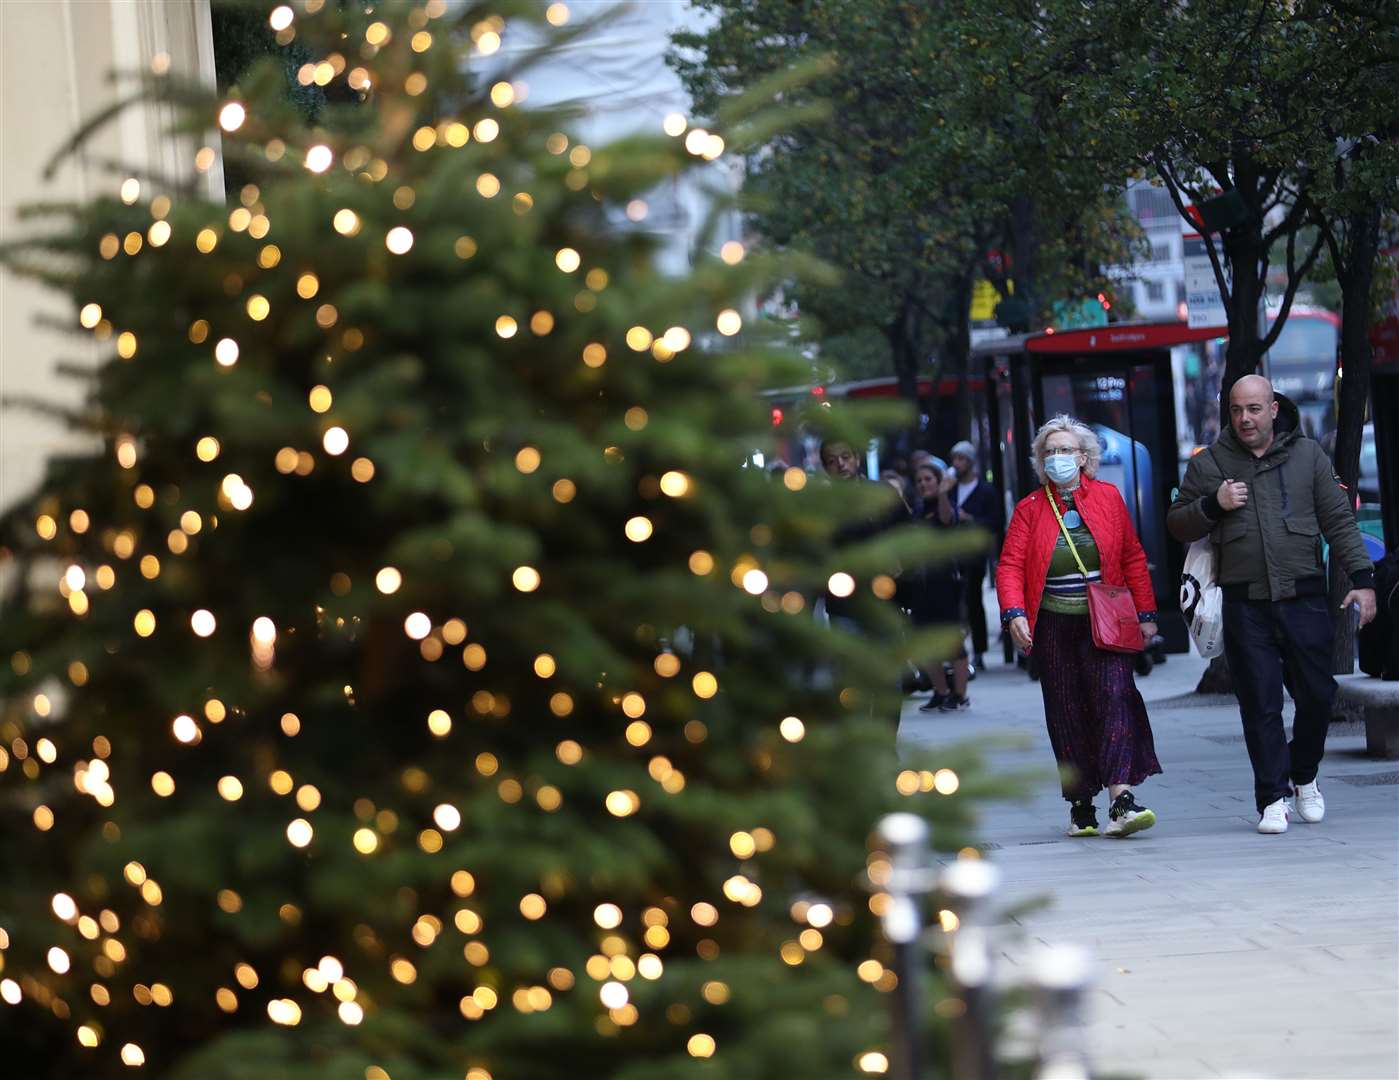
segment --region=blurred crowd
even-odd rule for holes
[[[974,445],[962,440],[951,447],[946,460],[924,449],[888,461],[879,478],[897,493],[898,501],[888,516],[846,529],[839,540],[859,539],[901,524],[916,523],[933,530],[978,530],[982,542],[977,552],[900,573],[895,600],[915,628],[950,627],[958,631],[956,645],[944,655],[924,657],[907,672],[905,691],[931,691],[931,697],[919,707],[922,712],[961,711],[970,707],[968,684],[983,667],[989,641],[983,594],[989,559],[994,557],[1004,525],[1000,496],[982,477]],[[860,456],[844,441],[830,440],[821,445],[821,466],[834,482],[874,483],[865,477]],[[832,620],[858,632],[860,628],[848,604],[828,594],[825,607]]]

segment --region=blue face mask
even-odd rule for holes
[[[1046,458],[1044,465],[1046,475],[1057,485],[1063,486],[1073,482],[1079,476],[1079,466],[1074,455],[1058,454]]]

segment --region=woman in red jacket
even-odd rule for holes
[[[1100,580],[1130,588],[1145,640],[1155,634],[1157,614],[1146,558],[1123,500],[1115,485],[1095,479],[1102,451],[1093,430],[1070,417],[1059,414],[1040,429],[1033,443],[1033,464],[1043,486],[1018,503],[1002,546],[996,578],[1002,622],[1021,651],[1035,650],[1050,740],[1060,769],[1063,795],[1071,805],[1070,837],[1099,835],[1094,798],[1106,785],[1111,801],[1106,836],[1122,837],[1154,825],[1155,813],[1138,804],[1130,788],[1160,771],[1146,709],[1134,681],[1132,655],[1101,650],[1094,645],[1088,615],[1087,582]],[[1064,537],[1067,528],[1079,559]]]

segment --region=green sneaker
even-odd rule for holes
[[[1095,806],[1091,800],[1084,800],[1071,803],[1071,823],[1067,833],[1069,837],[1093,837],[1099,835],[1099,830]]]
[[[1123,838],[1134,833],[1150,828],[1156,823],[1156,817],[1153,811],[1138,805],[1131,791],[1125,791],[1114,800],[1109,811],[1109,823],[1105,832],[1106,837]]]

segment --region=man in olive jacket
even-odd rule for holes
[[[1239,700],[1246,744],[1254,772],[1260,833],[1285,833],[1290,815],[1310,823],[1321,821],[1325,807],[1316,779],[1337,684],[1331,674],[1332,620],[1320,544],[1323,535],[1354,582],[1341,607],[1358,606],[1361,626],[1376,613],[1373,572],[1348,499],[1319,443],[1300,435],[1298,408],[1261,376],[1249,375],[1236,382],[1230,392],[1230,423],[1213,446],[1193,458],[1166,519],[1171,534],[1184,543],[1210,535],[1215,545],[1218,579],[1223,590],[1224,648]],[[1296,704],[1292,743],[1288,744],[1282,718],[1283,666],[1287,667]]]

